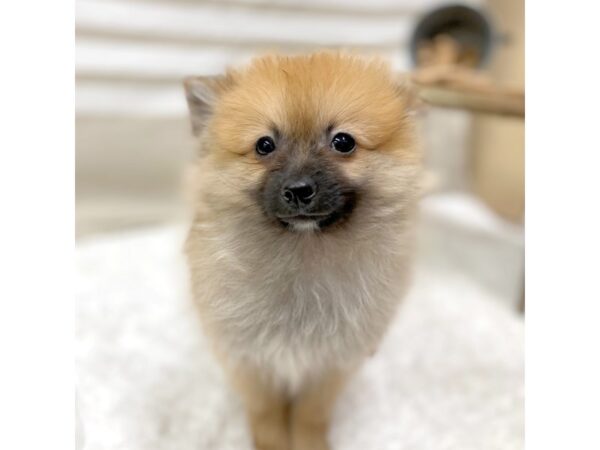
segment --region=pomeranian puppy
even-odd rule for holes
[[[272,56],[256,59],[246,67],[215,77],[191,77],[184,81],[193,130],[199,141],[199,155],[192,169],[193,222],[186,243],[194,299],[198,306],[203,328],[246,409],[255,448],[259,450],[328,450],[327,430],[334,401],[348,376],[376,349],[407,287],[414,215],[421,167],[412,118],[412,95],[383,61],[335,53],[319,53],[305,56]]]

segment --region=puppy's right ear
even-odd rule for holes
[[[191,119],[192,131],[195,136],[198,136],[206,125],[213,111],[214,106],[219,97],[231,84],[231,80],[228,76],[222,75],[216,76],[197,76],[185,78],[183,83]]]

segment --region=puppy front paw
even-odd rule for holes
[[[255,450],[290,450],[289,435],[286,424],[282,417],[272,414],[268,414],[251,417],[251,428],[253,441]]]
[[[260,435],[258,436],[254,436],[254,450],[291,450],[286,435]]]
[[[330,450],[327,437],[328,424],[322,423],[308,423],[295,421],[292,425],[291,435],[292,439],[292,450]]]

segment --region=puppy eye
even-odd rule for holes
[[[337,133],[333,138],[331,142],[331,147],[335,150],[341,153],[347,154],[351,152],[355,149],[356,144],[354,138],[350,135],[346,133]]]
[[[258,139],[256,143],[256,152],[261,155],[266,155],[274,151],[276,148],[275,144],[272,138],[268,136],[265,136]]]

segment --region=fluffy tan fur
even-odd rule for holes
[[[346,377],[377,347],[407,287],[414,215],[420,170],[411,109],[411,94],[383,62],[340,54],[320,53],[294,57],[273,56],[257,59],[244,69],[231,71],[219,79],[188,79],[186,87],[194,124],[201,148],[192,176],[193,221],[186,246],[194,296],[205,331],[245,405],[257,450],[327,450],[327,426],[334,401]],[[266,218],[253,193],[271,167],[254,153],[255,141],[275,128],[298,144],[298,153],[306,142],[333,126],[354,136],[358,149],[348,158],[331,151],[326,155],[362,192],[351,217],[341,225],[321,231],[291,232]]]

